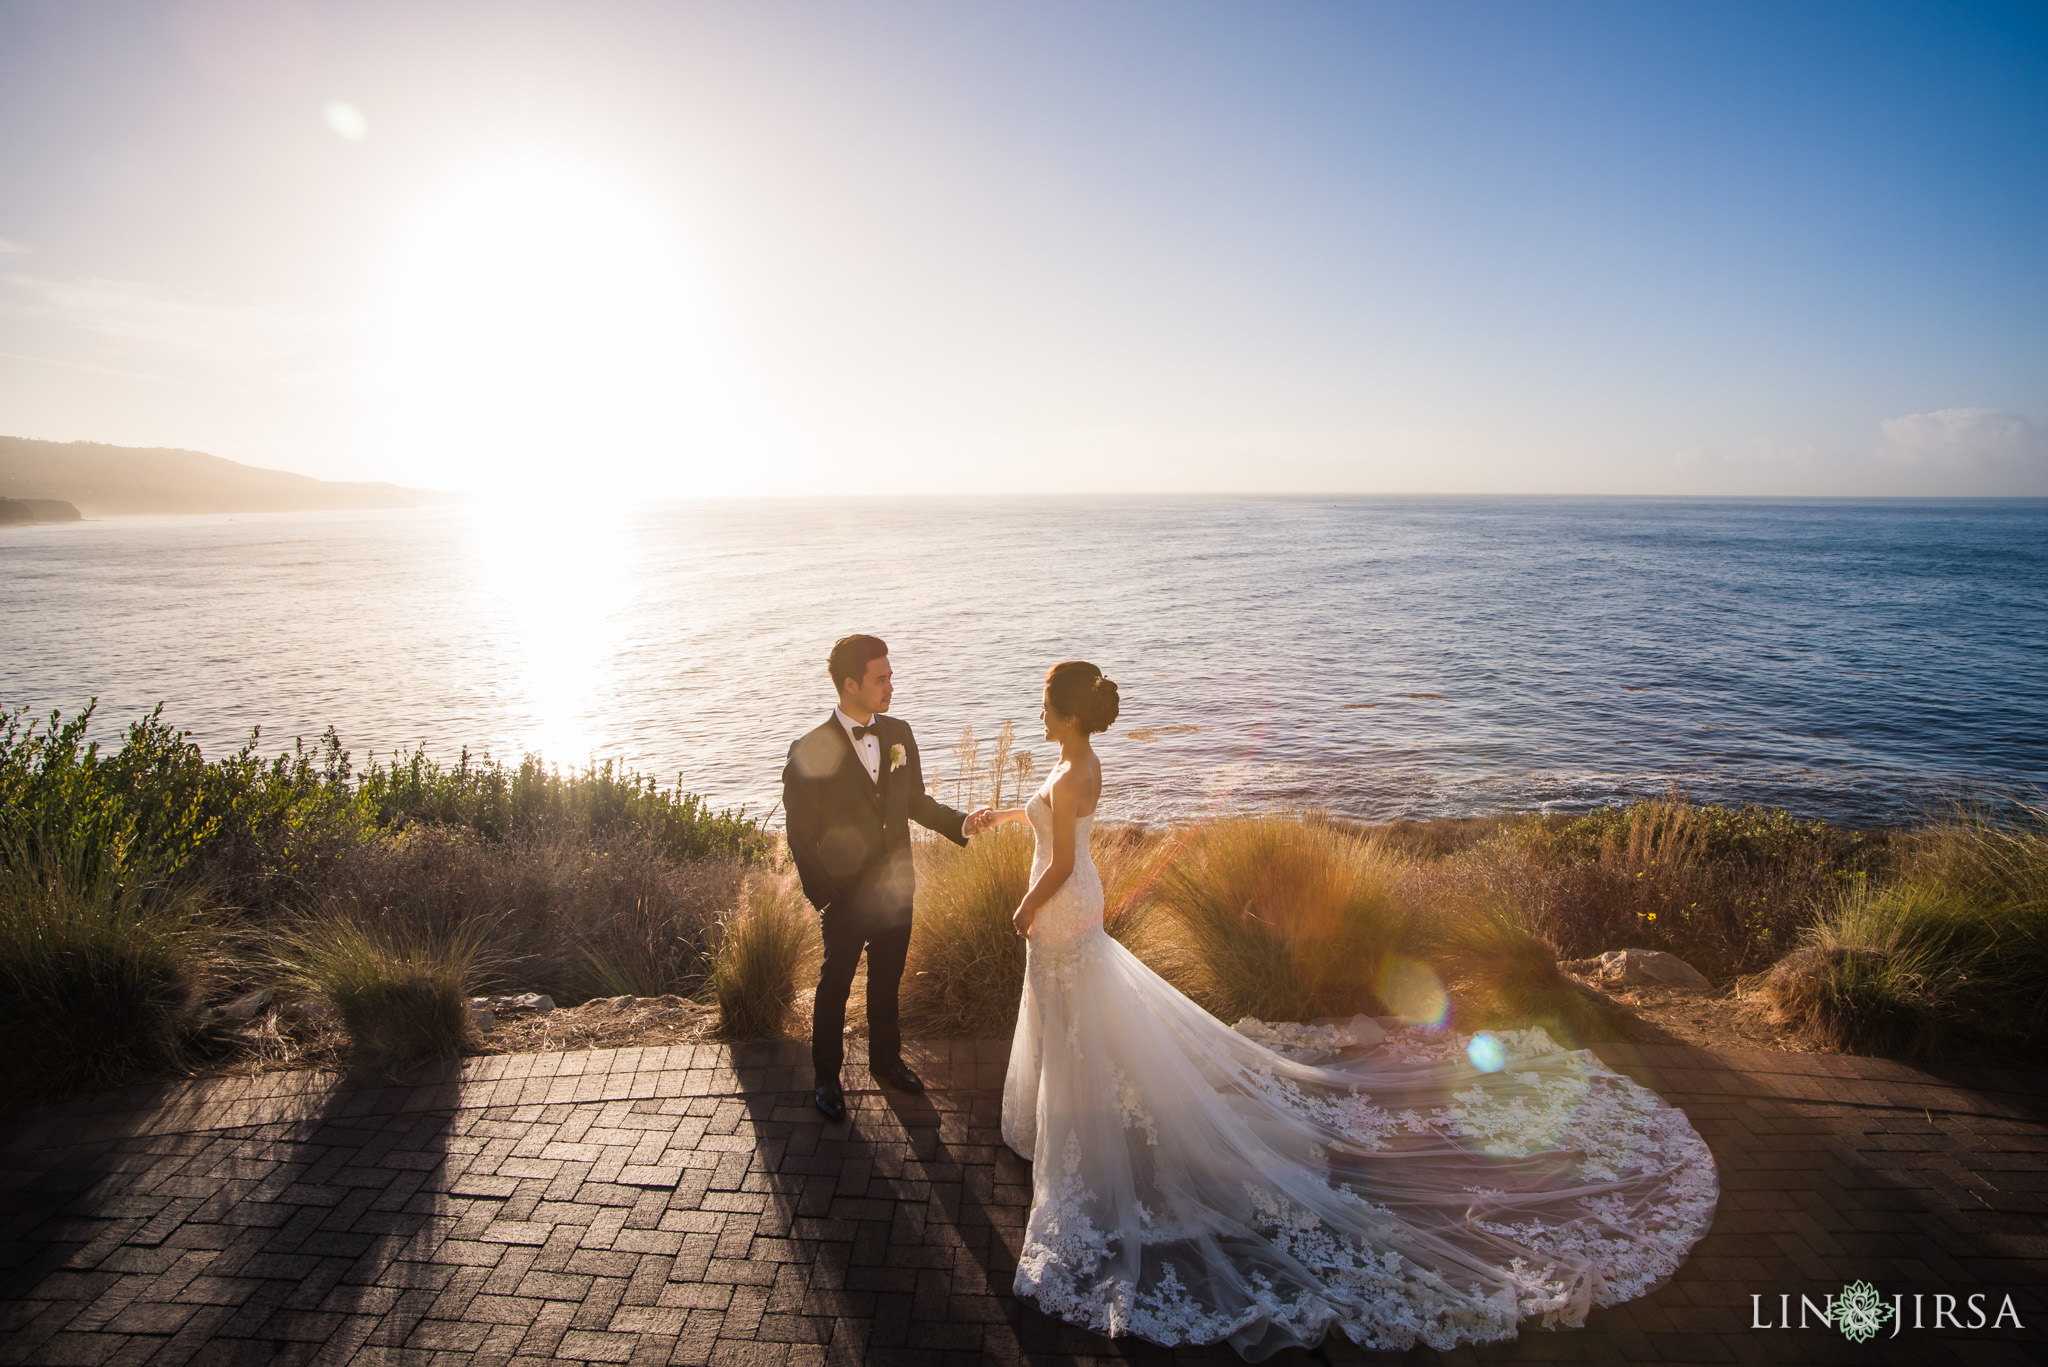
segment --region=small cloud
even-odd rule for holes
[[[326,104],[324,112],[326,123],[337,136],[349,141],[361,141],[366,138],[369,130],[368,121],[361,111],[347,101],[331,100]]]
[[[27,246],[5,238],[0,238],[0,254],[21,254],[31,251]]]
[[[1901,492],[1963,496],[2006,495],[2039,495],[2048,492],[2048,432],[2021,415],[1987,408],[1954,408],[1907,415],[1882,421],[1879,426],[1886,442],[1873,463],[1879,471],[1888,467]]]
[[[2048,434],[2021,415],[1982,408],[1956,408],[1886,419],[1879,425],[1902,463],[1922,468],[1979,469],[2030,465],[2048,457]]]

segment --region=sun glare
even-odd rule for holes
[[[456,487],[500,499],[559,503],[688,491],[690,467],[702,454],[696,311],[690,305],[674,235],[646,206],[595,178],[551,167],[525,167],[480,177],[450,194],[425,217],[401,270],[392,301],[392,439],[418,472],[408,482]]]

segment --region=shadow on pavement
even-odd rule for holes
[[[0,1360],[23,1363],[100,1362],[113,1353],[180,1360],[210,1344],[210,1356],[285,1364],[403,1334],[403,1316],[392,1316],[421,1281],[422,1255],[437,1228],[449,1117],[460,1072],[452,1062],[398,1084],[307,1072],[143,1086],[12,1116],[0,1131]]]

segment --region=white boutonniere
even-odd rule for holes
[[[908,762],[904,746],[901,744],[891,745],[889,756],[889,771],[893,772],[902,767]]]

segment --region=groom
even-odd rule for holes
[[[917,744],[907,723],[883,714],[894,693],[887,645],[877,637],[851,634],[835,643],[827,661],[839,703],[823,724],[792,743],[782,779],[787,838],[806,898],[820,911],[825,953],[815,999],[813,1033],[815,1104],[831,1122],[846,1118],[841,1076],[846,999],[864,948],[868,957],[868,1066],[878,1081],[906,1091],[922,1092],[925,1085],[902,1060],[897,995],[910,941],[914,880],[909,828],[911,819],[961,845],[987,826],[987,812],[966,815],[937,802],[925,790]]]

